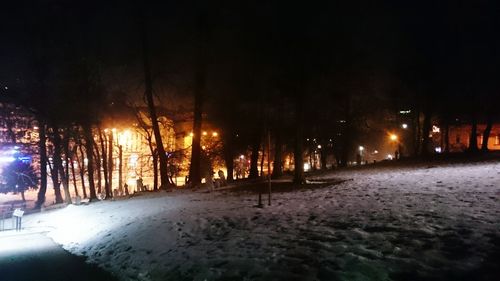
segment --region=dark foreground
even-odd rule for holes
[[[115,277],[94,265],[85,263],[84,258],[73,255],[69,253],[56,244],[50,239],[40,233],[30,234],[0,232],[0,281],[7,281],[85,281],[116,280]]]

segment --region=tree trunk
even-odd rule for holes
[[[61,159],[61,139],[58,131],[58,127],[54,126],[52,129],[52,136],[54,149],[52,157],[53,164],[51,167],[51,176],[53,184],[54,191],[55,197],[55,203],[58,204],[63,203],[63,199],[61,194],[59,176],[59,167],[62,166]]]
[[[206,65],[207,55],[206,50],[208,38],[208,27],[206,19],[206,15],[201,11],[197,18],[197,37],[196,59],[194,89],[195,98],[194,103],[193,137],[192,144],[191,163],[189,173],[189,181],[192,187],[200,186],[201,180],[201,142],[202,111],[204,102],[204,95],[206,80]]]
[[[84,179],[85,171],[85,163],[84,158],[85,160],[85,155],[83,151],[83,144],[80,144],[79,147],[80,154],[81,156],[81,161],[77,153],[77,161],[80,173],[81,183],[82,187],[83,197],[85,198],[89,197],[87,195],[85,183],[85,177]]]
[[[477,119],[475,114],[473,112],[472,117],[471,132],[470,134],[468,151],[472,153],[474,153],[478,151],[477,136]]]
[[[147,103],[149,114],[151,119],[154,136],[156,144],[156,148],[158,152],[159,159],[161,188],[165,188],[169,185],[168,174],[168,168],[167,163],[168,161],[165,149],[162,140],[160,129],[158,123],[158,119],[154,103],[153,94],[153,84],[151,76],[148,48],[148,39],[145,18],[143,14],[141,20],[142,42],[142,54],[144,70],[145,84],[145,96]]]
[[[70,204],[72,203],[71,198],[71,196],[69,188],[69,172],[70,174],[69,163],[70,159],[69,152],[69,131],[68,133],[69,128],[65,128],[63,138],[62,144],[65,160],[65,164],[63,168],[62,162],[59,169],[60,173],[60,177],[62,180],[64,193],[65,195],[65,202],[66,204]]]
[[[71,169],[73,184],[75,192],[75,196],[79,196],[79,194],[76,181],[75,169],[74,164],[74,159],[72,158],[76,157],[76,159],[78,159],[77,152],[77,148],[76,144],[73,148],[72,153],[72,157],[70,157],[68,161],[71,161],[70,165]]]
[[[272,174],[272,178],[277,179],[275,178],[280,178],[283,174],[282,156],[283,152],[282,138],[278,131],[275,135],[275,150],[273,168]]]
[[[253,179],[255,179],[259,177],[258,168],[258,161],[259,155],[260,143],[261,137],[260,139],[260,134],[256,134],[253,141],[252,146],[252,150],[250,168],[249,174],[248,178]]]
[[[264,167],[264,161],[266,156],[265,149],[265,145],[266,144],[262,143],[262,155],[260,163],[260,177],[263,177],[264,175],[263,169]]]
[[[489,139],[493,124],[493,119],[491,115],[492,114],[488,114],[487,119],[487,124],[485,129],[483,133],[483,140],[482,144],[481,149],[482,152],[486,152],[488,151],[488,147]]]
[[[421,132],[420,117],[420,109],[417,109],[416,112],[413,123],[414,123],[413,126],[413,154],[414,156],[418,156],[420,153]]]
[[[39,144],[40,166],[40,188],[38,192],[37,201],[35,207],[37,209],[41,209],[45,201],[45,197],[47,188],[47,171],[46,169],[47,163],[46,138],[46,132],[45,123],[39,118],[38,122],[39,132]]]
[[[108,162],[106,148],[106,142],[105,144],[106,139],[103,137],[103,133],[101,129],[102,128],[98,128],[99,134],[99,139],[101,151],[102,159],[102,166],[103,170],[104,184],[105,194],[106,198],[112,198],[112,194],[110,188],[108,178]]]
[[[157,191],[158,189],[158,156],[156,151],[154,149],[153,153],[152,158],[153,156],[153,190]]]
[[[223,148],[225,164],[227,169],[227,181],[233,181],[234,179],[234,155],[232,137],[232,131],[230,132],[223,132],[224,144]]]
[[[321,166],[322,171],[327,169],[327,150],[326,145],[325,148],[324,146],[320,152]]]
[[[113,145],[114,140],[113,131],[112,129],[111,131],[108,136],[109,136],[108,145],[108,174],[109,188],[111,196],[113,196],[113,172],[114,168],[113,155],[114,143]]]
[[[84,129],[85,139],[85,144],[87,157],[88,161],[87,168],[89,182],[89,186],[90,200],[94,200],[97,199],[97,198],[94,179],[94,159],[93,154],[94,142],[91,125],[87,123],[88,124],[84,124],[83,131]]]
[[[299,92],[296,101],[296,128],[295,135],[294,158],[294,177],[293,182],[297,184],[304,184],[305,182],[303,154],[303,128],[304,112],[303,97],[304,93]],[[302,86],[299,91],[304,90]]]
[[[424,119],[422,129],[422,136],[421,151],[421,156],[425,157],[429,155],[430,138],[429,137],[431,130],[431,113],[430,109],[427,109],[424,114]]]
[[[124,194],[123,187],[123,178],[122,180],[123,172],[123,150],[122,145],[119,145],[118,148],[118,157],[119,161],[118,172],[118,188],[120,195],[122,195]]]
[[[64,169],[62,163],[62,158],[63,142],[62,142],[58,127],[54,126],[52,134],[53,134],[54,149],[53,162],[52,178],[54,185],[54,189],[56,197],[56,203],[63,203],[63,197],[62,199],[60,188],[61,182],[65,182]],[[68,204],[72,201],[71,200],[69,192],[69,188],[64,188],[65,197],[64,202]]]
[[[102,186],[101,167],[101,158],[98,146],[94,141],[94,147],[93,154],[95,161],[95,174],[97,177],[97,194],[101,194],[102,192]]]

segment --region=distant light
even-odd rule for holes
[[[311,139],[307,138],[306,141],[309,141]]]
[[[318,145],[317,148],[320,149],[323,147],[320,145]]]
[[[213,132],[212,135],[213,137],[217,137],[218,135],[218,133],[217,132]]]
[[[6,90],[8,90],[8,87],[6,86],[3,88]]]
[[[388,154],[387,157],[387,159],[392,160],[393,158],[394,157],[390,154]]]
[[[205,131],[202,133],[205,137],[207,134],[207,132]]]
[[[408,128],[408,124],[404,123],[400,126],[404,129],[407,129]]]
[[[441,153],[442,152],[442,148],[440,147],[436,147],[435,150],[436,153]]]
[[[330,139],[328,140],[331,142],[334,140]]]
[[[244,155],[239,155],[241,156],[238,158],[243,159],[246,157]]]
[[[206,148],[205,144],[204,146],[203,144],[202,149],[205,150]]]
[[[373,150],[375,151],[372,153],[377,154],[380,152],[378,150]]]
[[[18,150],[19,148],[19,146],[14,146],[13,148],[14,150]]]
[[[359,151],[363,151],[364,149],[364,147],[363,146],[359,146]]]
[[[432,132],[435,133],[439,133],[440,132],[440,128],[434,125],[432,127]]]
[[[394,134],[390,134],[390,136],[389,136],[391,141],[397,141],[398,140],[398,136]]]
[[[411,112],[411,110],[402,110],[398,112],[401,114],[410,114]]]
[[[127,184],[129,187],[130,188],[135,185],[137,184],[137,180],[134,178],[130,178],[128,179],[127,180]]]
[[[195,136],[194,135],[192,131],[189,135],[191,137]]]
[[[34,130],[38,130],[40,128],[38,126],[34,126],[33,128]]]
[[[308,163],[304,163],[303,167],[304,171],[306,171],[310,170],[310,164]]]
[[[136,167],[138,162],[138,155],[134,153],[130,155],[130,163],[132,167]]]

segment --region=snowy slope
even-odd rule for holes
[[[97,263],[124,280],[497,280],[500,246],[500,162],[413,167],[348,170],[325,175],[353,180],[326,188],[274,194],[272,206],[261,209],[252,207],[256,202],[256,195],[226,192],[182,192],[150,194],[127,200],[94,203],[88,206],[70,206],[65,209],[27,216],[28,227],[34,229],[48,229],[51,237],[73,253],[87,256],[90,262]]]

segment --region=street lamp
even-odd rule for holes
[[[389,135],[390,141],[396,144],[397,144],[397,148],[395,152],[394,158],[397,160],[401,158],[400,157],[401,149],[400,144],[398,140],[398,136],[397,135],[392,133],[392,134]]]

